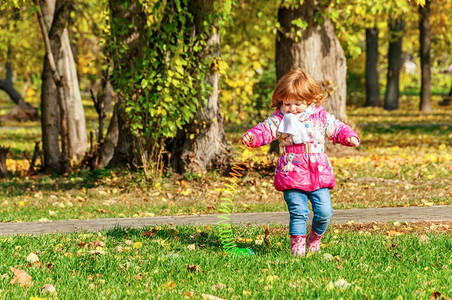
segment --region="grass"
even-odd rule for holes
[[[204,294],[230,299],[310,299],[314,298],[327,299],[407,299],[412,298],[427,299],[434,295],[450,296],[452,292],[451,256],[448,250],[452,245],[450,223],[399,224],[376,224],[366,227],[358,227],[354,225],[333,226],[325,236],[321,254],[316,254],[303,258],[290,257],[287,227],[270,226],[266,236],[262,227],[235,227],[236,241],[242,247],[251,246],[256,254],[248,257],[229,257],[222,251],[216,228],[197,226],[168,226],[138,229],[117,228],[97,233],[56,234],[36,236],[20,236],[0,237],[0,299],[43,297],[66,299],[152,299],[160,297],[165,299],[202,298]],[[25,271],[31,276],[32,284],[24,287],[10,283],[13,277],[11,267]],[[56,287],[56,294],[42,294],[40,288],[46,284]],[[39,262],[27,262],[27,257],[32,253],[37,254]]]
[[[28,163],[24,156],[24,151],[31,155],[34,143],[40,137],[39,123],[22,124],[5,124],[0,129],[0,138],[2,145],[11,146],[12,154],[7,161],[9,170],[13,171],[15,176],[0,181],[0,222],[99,218],[211,213],[216,213],[228,179],[217,170],[206,174],[188,174],[180,175],[170,173],[150,184],[139,171],[134,173],[123,170],[105,169],[93,171],[80,170],[66,177],[60,177],[40,174],[26,177]],[[452,146],[452,112],[449,108],[438,106],[439,98],[434,98],[432,115],[424,115],[417,112],[417,98],[401,96],[400,109],[396,111],[386,111],[380,108],[348,107],[349,122],[359,132],[362,142],[357,151],[330,158],[337,180],[336,188],[332,190],[333,205],[335,209],[374,207],[452,205],[452,156],[449,150]],[[233,212],[286,211],[286,206],[281,193],[273,189],[273,177],[276,157],[267,156],[268,146],[249,151],[240,148],[240,137],[249,125],[227,129],[227,140],[232,144],[235,158],[245,161],[247,170],[238,185],[234,200]],[[91,103],[85,100],[88,130],[92,129],[96,116]]]

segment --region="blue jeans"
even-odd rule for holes
[[[311,202],[314,216],[312,222],[312,229],[316,234],[321,235],[325,232],[333,213],[330,193],[328,188],[322,188],[311,192],[307,192],[295,189],[283,191],[285,201],[286,201],[290,215],[289,230],[289,234],[294,235],[306,235],[306,222],[308,219],[309,210],[307,200],[309,199]]]

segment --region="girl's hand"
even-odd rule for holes
[[[251,148],[253,147],[251,147],[252,141],[253,143],[255,139],[253,134],[250,132],[246,133],[242,138],[242,144],[243,144],[248,147]]]
[[[360,144],[358,139],[355,137],[350,137],[346,139],[347,143],[348,143],[355,147],[359,146],[359,144]]]

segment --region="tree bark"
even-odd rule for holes
[[[281,6],[278,13],[278,19],[281,25],[282,32],[278,32],[276,47],[276,67],[278,80],[294,66],[303,68],[320,83],[329,94],[325,105],[325,109],[340,119],[346,118],[346,61],[344,53],[334,31],[334,26],[330,19],[325,18],[322,24],[318,24],[315,20],[316,13],[322,12],[329,3],[325,3],[315,0],[305,0],[300,7],[292,10]],[[302,36],[298,41],[295,39],[296,34],[291,34],[291,28],[295,27],[299,32],[299,28],[292,24],[292,21],[300,18],[308,23],[308,27],[301,32]]]
[[[88,139],[86,129],[84,109],[82,103],[75,62],[70,44],[67,27],[65,28],[62,37],[61,58],[59,62],[59,70],[62,77],[65,90],[65,105],[67,110],[68,139],[69,143],[68,154],[70,159],[77,162],[84,156],[88,148]]]
[[[44,171],[50,173],[60,173],[65,171],[67,165],[60,149],[59,143],[60,125],[61,120],[60,111],[60,107],[58,97],[58,88],[53,77],[52,67],[47,56],[44,62],[44,66],[42,75],[41,108],[42,113],[41,118],[42,134],[44,158]],[[60,1],[51,0],[49,1],[39,1],[46,27],[49,28],[48,33],[48,37],[50,41],[50,46],[54,61],[57,62],[60,57],[61,44],[63,32],[67,21],[67,1]],[[64,145],[64,140],[61,144]]]
[[[388,67],[386,88],[384,108],[387,110],[393,110],[398,109],[399,105],[399,77],[400,71],[402,64],[402,34],[404,29],[405,23],[402,17],[400,17],[390,21],[389,25],[390,31],[391,40],[389,45],[388,56]]]
[[[52,72],[49,65],[44,64],[42,92],[42,109],[43,145],[45,160],[45,171],[65,173],[69,170],[69,164],[70,160],[77,162],[84,156],[88,146],[85,121],[84,111],[81,99],[74,58],[73,57],[66,25],[68,17],[68,9],[69,5],[68,1],[51,1],[40,1],[43,16],[45,25],[48,29],[52,52],[57,66],[59,78],[55,82],[61,82],[63,92],[62,97],[55,93],[58,87],[52,82]],[[62,150],[56,150],[59,146],[57,141],[61,132],[61,144]],[[57,160],[61,161],[58,168]]]
[[[94,168],[103,168],[107,166],[113,157],[118,140],[118,136],[119,132],[118,127],[118,112],[119,106],[115,104],[112,118],[111,118],[109,126],[105,139],[102,143],[99,149],[98,156],[97,160],[94,165]]]
[[[116,40],[127,46],[127,50],[119,56],[113,55],[113,60],[114,68],[128,68],[142,57],[141,50],[146,45],[142,32],[146,27],[146,15],[141,11],[140,7],[137,3],[131,2],[126,9],[121,1],[109,0],[109,5],[111,13],[111,18],[112,26],[119,29],[113,33]],[[113,157],[110,161],[109,165],[123,166],[127,166],[134,169],[136,165],[140,165],[141,158],[137,150],[138,145],[137,140],[132,133],[130,125],[125,110],[124,101],[121,95],[117,95],[117,101],[116,105],[118,126],[118,138]]]
[[[0,80],[0,89],[5,91],[16,105],[7,115],[1,117],[0,121],[20,121],[18,122],[27,121],[35,121],[39,119],[39,115],[37,109],[33,107],[23,99],[19,92],[14,88],[12,80],[12,71],[11,64],[8,62],[5,63],[6,75],[4,80]]]
[[[420,107],[420,111],[424,113],[432,113],[431,102],[431,74],[430,53],[431,37],[430,14],[430,1],[426,0],[424,7],[419,6],[419,13],[420,19],[419,23],[420,37],[420,48],[421,70],[421,78]]]
[[[221,116],[218,95],[218,91],[219,73],[211,70],[211,74],[205,79],[212,87],[207,104],[201,106],[191,122],[179,130],[174,140],[171,144],[171,165],[176,172],[181,173],[188,172],[199,173],[203,173],[209,170],[226,167],[229,162],[230,152],[223,126],[223,120]],[[196,33],[202,32],[201,28],[205,19],[208,14],[213,12],[214,0],[192,0],[187,4],[194,17],[194,23]],[[201,60],[209,57],[214,59],[220,56],[220,37],[218,28],[210,27],[210,35],[207,41],[207,48],[205,52],[205,56],[200,58]],[[199,103],[203,103],[200,94],[198,97]],[[190,138],[190,134],[194,134],[194,139]]]
[[[330,1],[305,0],[301,6],[293,9],[281,6],[278,11],[278,20],[281,26],[280,30],[278,31],[276,43],[276,71],[278,80],[289,71],[293,67],[300,67],[307,71],[314,79],[321,83],[324,89],[329,94],[324,105],[325,109],[343,121],[346,117],[346,59],[342,48],[337,38],[334,30],[334,26],[330,19],[326,18],[320,24],[315,21],[316,15],[325,10],[328,6]],[[308,23],[307,29],[303,30],[293,24],[292,21],[300,19]],[[279,152],[279,148],[276,143],[272,143],[270,152]],[[301,37],[297,36],[297,32],[301,32]]]
[[[6,157],[8,153],[10,148],[8,147],[0,146],[0,178],[5,178],[9,176],[10,174],[10,173],[7,169],[6,161]]]
[[[14,103],[18,104],[24,100],[20,94],[14,87],[12,81],[12,71],[11,64],[7,61],[5,64],[6,73],[5,78],[4,80],[0,79],[0,89],[6,92]]]
[[[366,87],[366,101],[365,106],[370,106],[377,107],[381,106],[379,91],[379,79],[377,67],[378,63],[378,27],[372,28],[366,28]]]

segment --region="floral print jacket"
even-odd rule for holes
[[[294,144],[291,135],[278,132],[278,128],[284,115],[279,108],[269,118],[247,131],[254,135],[254,139],[250,145],[253,149],[267,144],[279,138],[280,146],[284,148],[284,152],[279,158],[277,163],[274,184],[275,188],[280,191],[291,189],[297,189],[309,192],[322,188],[327,188],[332,189],[335,185],[335,177],[330,163],[328,157],[324,152],[325,135],[335,143],[339,143],[346,146],[353,146],[346,141],[348,137],[355,137],[359,140],[357,133],[346,124],[338,120],[332,115],[326,112],[323,106],[312,104],[305,112],[301,113],[299,118],[301,126],[305,126],[309,137],[309,142],[302,144]]]

